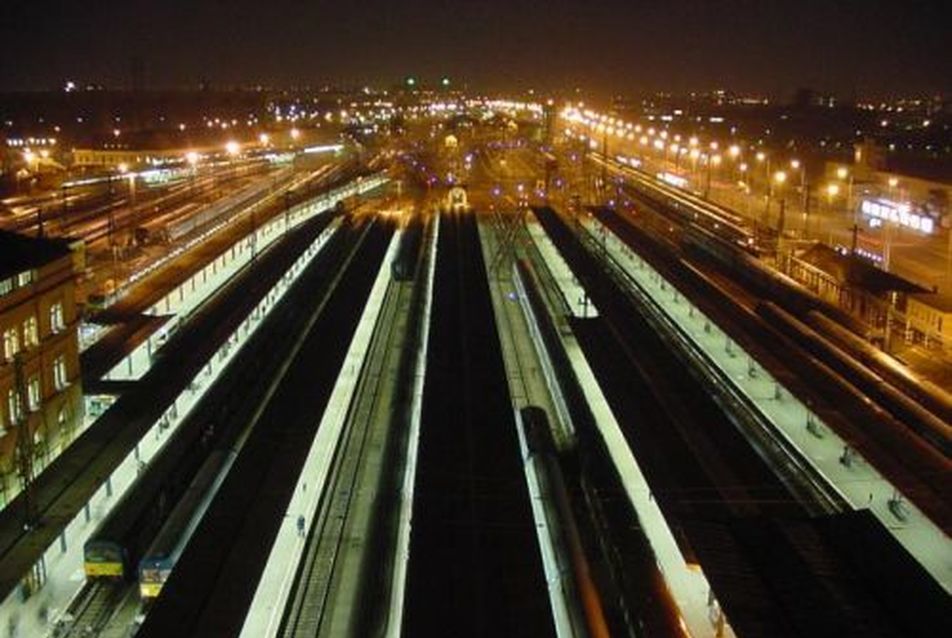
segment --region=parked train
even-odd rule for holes
[[[793,338],[796,342],[858,389],[908,426],[920,437],[948,457],[952,451],[950,440],[952,426],[911,399],[881,377],[875,374],[850,355],[789,313],[770,302],[761,302],[757,308],[757,313],[770,323]]]
[[[422,242],[424,227],[423,220],[415,216],[406,227],[402,235],[395,255],[391,263],[391,274],[393,279],[397,281],[412,281],[416,276],[420,259],[420,246]]]
[[[903,364],[867,341],[860,338],[817,311],[812,311],[807,314],[806,323],[847,351],[861,363],[921,404],[926,409],[948,422],[952,423],[952,395],[932,382],[916,374]]]
[[[845,311],[819,297],[795,280],[763,263],[748,251],[700,226],[692,223],[686,226],[681,237],[682,245],[687,251],[714,261],[740,280],[754,289],[760,296],[773,301],[796,316],[804,316],[811,311],[819,311],[857,335],[865,338],[869,334],[866,325]]]
[[[562,544],[570,560],[573,587],[583,614],[588,635],[600,638],[610,635],[599,591],[594,579],[581,539],[553,437],[545,410],[536,406],[526,406],[520,410],[520,419],[523,426],[530,455],[535,457],[539,466],[543,497],[555,506],[556,526]]]
[[[151,599],[157,597],[205,512],[213,499],[231,464],[236,456],[236,452],[232,450],[215,450],[208,458],[178,503],[172,511],[153,542],[145,552],[138,565],[140,596],[144,599]]]
[[[88,578],[134,579],[139,561],[179,499],[184,494],[209,452],[214,426],[209,425],[196,433],[179,431],[143,469],[135,482],[113,507],[84,545],[84,567]]]

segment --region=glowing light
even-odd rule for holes
[[[240,146],[238,142],[233,140],[231,140],[226,143],[225,148],[226,152],[230,155],[235,156],[240,152]]]

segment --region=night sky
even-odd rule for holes
[[[130,85],[135,74],[150,88],[196,85],[203,80],[214,86],[259,83],[274,86],[338,83],[385,86],[410,73],[432,81],[445,74],[478,90],[578,88],[600,92],[707,90],[722,87],[788,97],[800,85],[843,95],[872,96],[920,92],[949,92],[952,87],[952,45],[944,1],[805,0],[796,2],[773,0],[709,1],[575,0],[411,0],[407,1],[321,0],[0,0],[0,90],[60,87],[66,79],[115,86]]]

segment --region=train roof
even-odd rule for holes
[[[684,526],[696,528],[690,535],[696,553],[724,611],[738,635],[765,636],[857,635],[870,636],[947,635],[952,620],[948,599],[942,587],[927,574],[867,509],[810,519],[782,520],[759,518],[724,521],[686,521]]]
[[[215,450],[203,466],[186,492],[175,506],[159,532],[144,553],[139,565],[139,569],[173,564],[181,553],[199,522],[195,515],[204,509],[213,498],[221,481],[221,473],[227,462],[236,454],[232,451]]]
[[[876,267],[860,257],[845,255],[830,247],[823,244],[815,244],[805,251],[800,258],[841,281],[845,281],[872,294],[882,294],[887,292],[918,293],[930,292],[930,290],[904,278]]]

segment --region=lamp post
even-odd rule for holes
[[[237,176],[237,166],[235,165],[235,161],[241,150],[241,146],[237,141],[231,140],[225,144],[225,149],[228,156],[230,157],[231,174],[232,178]]]
[[[733,180],[736,180],[737,172],[737,161],[740,155],[741,151],[740,147],[736,144],[732,144],[728,149],[728,155],[734,163],[733,165],[731,176]]]
[[[808,204],[806,182],[806,167],[797,159],[791,159],[790,164],[791,171],[795,171],[799,172],[800,178],[800,182],[799,186],[800,192],[801,215],[802,219],[801,236],[805,238],[807,229],[808,208]]]
[[[128,178],[130,204],[130,208],[132,215],[132,225],[133,239],[135,236],[135,230],[137,225],[136,194],[136,183],[135,185],[136,176],[135,172],[130,171],[128,164],[123,162],[118,165],[119,174]]]
[[[197,170],[197,166],[200,158],[198,153],[194,151],[190,151],[186,153],[185,158],[190,168],[189,176],[191,195],[193,198],[195,195],[195,182]]]
[[[754,156],[758,163],[765,163],[765,205],[762,222],[764,226],[769,226],[769,216],[770,200],[772,189],[770,167],[770,157],[764,151],[760,151]]]
[[[831,213],[834,209],[833,203],[840,191],[840,187],[838,183],[832,182],[827,185],[826,191],[827,195],[828,211]],[[832,236],[832,227],[829,233],[828,245],[832,245],[833,241]]]
[[[848,215],[852,215],[853,221],[852,227],[851,254],[855,255],[857,247],[859,228],[859,219],[856,211],[852,209],[852,195],[854,179],[853,175],[846,166],[842,166],[837,169],[837,177],[841,180],[847,182],[846,211]]]
[[[710,193],[711,181],[713,168],[719,166],[721,159],[720,155],[715,154],[708,156],[707,165],[707,172],[705,186],[704,197],[708,198]]]
[[[776,172],[774,176],[774,181],[776,185],[776,189],[779,194],[779,210],[777,226],[778,235],[778,239],[782,236],[785,223],[785,209],[784,186],[787,179],[787,173],[781,170]]]

